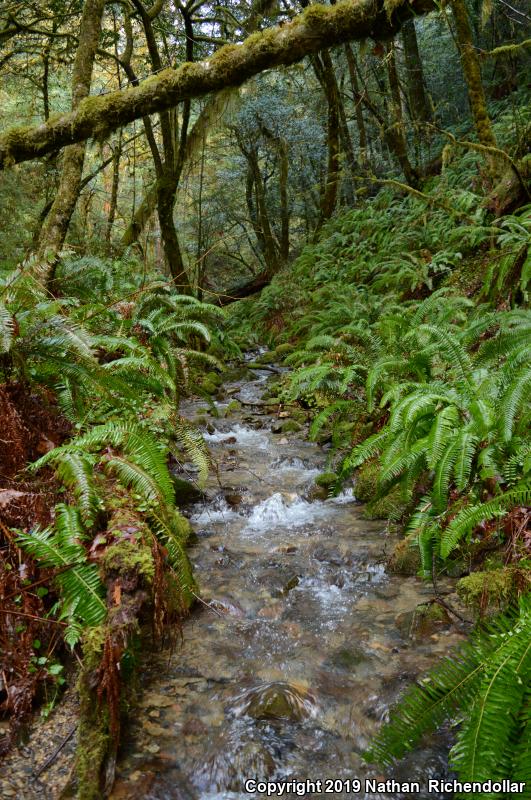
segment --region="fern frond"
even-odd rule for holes
[[[444,531],[441,540],[441,555],[444,559],[453,551],[460,541],[482,521],[487,521],[503,513],[512,507],[519,505],[529,505],[531,501],[531,488],[522,487],[513,489],[486,502],[465,508],[452,520]]]

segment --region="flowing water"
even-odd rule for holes
[[[444,739],[434,739],[391,771],[383,772],[362,762],[362,753],[399,692],[444,653],[461,634],[453,629],[440,630],[419,640],[411,638],[403,621],[416,605],[431,597],[431,587],[417,579],[388,575],[383,564],[394,542],[383,521],[366,521],[350,489],[335,499],[309,501],[309,491],[317,474],[325,468],[326,452],[297,435],[284,436],[270,432],[273,420],[258,404],[268,373],[257,373],[254,380],[228,388],[235,397],[252,404],[228,419],[214,419],[215,431],[206,436],[218,467],[207,488],[207,498],[192,509],[191,518],[199,539],[189,553],[201,587],[201,600],[184,625],[182,639],[173,650],[153,657],[143,674],[145,692],[135,719],[131,720],[112,798],[225,800],[253,797],[245,789],[246,780],[392,779],[425,783],[429,777],[446,776]],[[384,795],[365,793],[362,788],[355,796],[376,798]],[[199,405],[192,404],[185,411],[192,417]],[[398,798],[410,796],[397,791],[384,796]],[[350,796],[348,792],[335,792],[335,797]]]

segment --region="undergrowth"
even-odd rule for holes
[[[242,341],[265,339],[291,371],[277,392],[284,403],[298,402],[311,413],[310,438],[330,442],[329,465],[336,473],[335,491],[351,478],[370,488],[373,509],[392,497],[393,513],[409,543],[416,543],[420,556],[420,576],[435,582],[444,572],[478,575],[488,587],[489,557],[495,553],[502,572],[520,579],[503,582],[508,588],[500,604],[506,615],[478,630],[464,650],[448,657],[402,699],[367,756],[385,765],[415,746],[424,732],[438,727],[444,719],[459,720],[459,733],[450,757],[460,779],[523,778],[531,774],[529,714],[531,663],[529,644],[529,589],[531,574],[531,536],[529,532],[531,449],[529,422],[531,315],[527,309],[531,271],[531,205],[500,219],[491,218],[474,189],[475,158],[472,152],[446,161],[441,176],[424,186],[424,199],[385,188],[364,204],[337,216],[325,226],[317,242],[307,245],[290,269],[279,273],[257,299],[238,304],[231,321]],[[476,612],[488,609],[476,596]]]

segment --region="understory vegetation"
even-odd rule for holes
[[[389,560],[391,569],[432,581],[437,598],[437,579],[442,575],[460,576],[458,587],[461,597],[481,619],[506,610],[506,614],[480,628],[470,644],[440,665],[404,698],[370,750],[369,757],[386,765],[419,743],[421,735],[459,714],[463,722],[450,761],[462,780],[512,777],[523,781],[531,768],[529,757],[531,542],[529,528],[531,445],[529,422],[531,315],[527,308],[530,277],[531,206],[525,205],[514,214],[493,220],[470,187],[475,167],[471,154],[450,158],[441,175],[425,188],[425,198],[384,189],[361,207],[339,215],[325,226],[316,243],[307,246],[288,271],[279,274],[257,300],[241,301],[231,319],[241,337],[267,339],[276,358],[290,368],[272,392],[282,404],[298,403],[311,414],[310,439],[328,443],[332,493],[353,480],[354,495],[366,503],[366,515],[396,522],[405,537]]]
[[[15,749],[33,712],[48,716],[74,684],[79,701],[75,766],[62,795],[95,800],[111,792],[124,722],[139,698],[139,667],[148,653],[178,640],[191,607],[201,596],[186,549],[195,537],[184,506],[200,498],[215,467],[202,434],[207,418],[187,419],[183,402],[200,396],[214,418],[224,382],[264,367],[273,373],[263,401],[282,434],[304,433],[327,450],[327,472],[319,478],[314,500],[352,489],[366,519],[382,519],[382,547],[391,531],[399,542],[388,555],[387,570],[431,587],[430,609],[443,610],[469,630],[468,641],[405,691],[365,753],[366,760],[387,769],[440,727],[453,727],[449,767],[463,780],[528,780],[522,799],[531,798],[531,506],[530,367],[531,189],[528,14],[524,3],[406,0],[329,2],[157,2],[85,0],[32,3],[22,0],[0,7],[0,663],[0,757]],[[459,604],[445,601],[439,582],[452,579]]]

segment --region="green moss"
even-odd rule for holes
[[[155,569],[153,559],[150,548],[143,544],[129,540],[124,540],[112,545],[106,549],[102,559],[102,565],[105,572],[116,572],[121,574],[131,572],[136,572],[143,576],[149,584],[154,578]]]
[[[223,382],[223,378],[215,371],[210,371],[204,376],[204,380],[208,381],[213,384],[217,386],[221,386]]]
[[[377,492],[378,479],[380,470],[379,465],[374,461],[367,462],[358,470],[355,481],[354,493],[357,499],[361,502],[368,502],[374,498]]]
[[[192,483],[186,480],[174,476],[172,479],[175,490],[177,504],[180,506],[186,505],[200,500],[203,496],[203,492]],[[180,517],[183,521],[183,531],[189,524],[188,520],[181,516]]]
[[[274,352],[278,359],[283,359],[287,355],[291,354],[295,349],[294,345],[288,343],[284,343],[277,346]]]
[[[403,501],[400,487],[396,486],[385,497],[369,502],[363,510],[363,517],[366,519],[388,519],[394,521],[399,521],[402,517],[406,508],[406,503]]]
[[[233,399],[235,400],[231,400],[227,406],[226,411],[227,415],[236,412],[240,411],[242,407],[241,403],[237,400]]]
[[[317,486],[327,489],[331,489],[336,483],[338,479],[337,475],[332,472],[326,472],[319,475],[315,478],[315,482]]]
[[[256,360],[257,365],[264,364],[268,364],[273,363],[276,359],[276,355],[275,351],[269,351],[260,355]]]
[[[497,569],[475,572],[459,580],[457,584],[457,591],[459,596],[464,603],[481,613],[489,613],[503,609],[516,600],[519,595],[531,591],[531,569],[512,567],[502,567]]]
[[[213,395],[217,393],[218,389],[217,384],[205,379],[201,385],[201,389],[208,394]]]
[[[303,426],[295,420],[287,420],[281,424],[280,429],[282,433],[293,433],[301,431]]]

